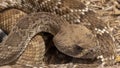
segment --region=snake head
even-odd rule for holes
[[[87,28],[86,26],[80,25],[76,24],[78,25],[74,24],[71,24],[67,26],[63,26],[61,29],[53,39],[54,43],[58,50],[65,54],[76,58],[80,58],[81,57],[87,53],[88,53],[88,51],[92,48],[96,46],[96,41],[95,36],[92,32],[92,31]]]

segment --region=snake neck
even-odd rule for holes
[[[31,31],[39,33],[40,32],[47,32],[53,34],[51,35],[55,35],[61,30],[59,29],[68,25],[68,24],[65,20],[58,16],[57,15],[45,12],[41,12],[37,13],[33,13],[27,16],[22,18],[18,23],[18,25],[17,23],[14,29],[13,27],[13,31],[16,30],[16,31],[27,30],[27,31],[31,30]]]

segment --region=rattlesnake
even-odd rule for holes
[[[43,11],[48,12],[46,11],[52,12],[58,14],[64,18],[68,21],[70,22],[68,23],[80,23],[80,25],[83,25],[90,29],[96,36],[96,37],[98,40],[101,49],[100,52],[98,50],[98,53],[103,53],[102,52],[104,53],[102,54],[104,58],[109,57],[107,56],[113,57],[112,59],[114,59],[115,56],[111,56],[111,54],[116,54],[114,50],[115,50],[115,46],[112,38],[111,37],[111,36],[108,30],[107,29],[106,25],[103,24],[102,21],[97,18],[97,15],[86,7],[84,7],[86,6],[79,1],[77,0],[72,1],[68,0],[51,0],[39,1],[41,0],[36,1],[28,0],[24,1],[20,0],[10,1],[12,0],[8,1],[8,0],[6,2],[4,1],[3,4],[1,3],[1,10],[2,10],[9,7],[15,7],[26,12],[27,13],[35,12],[39,11]],[[82,48],[86,48],[92,50],[93,48],[93,52],[95,51],[94,50],[93,46],[85,45],[87,46],[82,46]],[[72,54],[66,53],[67,54],[74,57],[79,57],[73,54],[76,54],[74,53],[70,53]],[[104,49],[104,44],[108,44],[108,46],[106,45]],[[94,55],[95,56],[98,54],[96,53],[94,53]],[[60,50],[62,49],[59,49],[60,47],[57,48]],[[110,59],[107,60],[111,60],[111,57]],[[5,3],[7,4],[3,5]],[[71,51],[70,49],[69,53]],[[105,53],[106,51],[107,53],[107,54]],[[108,38],[105,37],[107,36]],[[102,50],[105,49],[107,50]],[[69,44],[71,44],[70,42]],[[65,52],[64,50],[63,52]]]
[[[43,39],[39,36],[41,35],[36,35],[38,36],[34,36],[36,37],[32,39],[28,45],[28,46],[25,51],[16,62],[18,64],[27,65],[25,64],[30,65],[36,65],[42,62],[41,61],[42,58],[40,58],[41,54],[45,54],[43,53],[39,54],[39,52],[42,52],[40,48],[42,48],[42,46],[39,45],[42,44],[43,44],[43,47],[45,46]],[[19,10],[15,9],[8,9],[0,13],[0,20],[1,18],[0,23],[1,30],[2,28],[5,32],[6,33],[8,34],[12,28],[16,23],[17,21],[18,20],[25,15],[26,15],[25,13]],[[48,64],[52,64],[51,63],[53,64],[62,63],[60,62],[65,63],[71,61],[72,57],[70,57],[61,53],[53,46],[50,45],[54,45],[50,43],[52,42],[48,40],[50,40],[49,38],[46,43],[47,43],[46,46],[47,44],[46,48],[47,48],[45,52],[47,53],[42,57],[44,57],[44,61],[42,61]],[[49,35],[46,37],[47,38]],[[61,56],[58,56],[59,55]]]
[[[79,37],[79,39],[75,41],[75,39],[71,37],[71,38],[71,40],[69,40],[70,41],[74,41],[74,43],[78,44],[80,43],[76,43],[77,41],[88,42],[85,40],[91,41],[89,40],[93,39],[94,35],[91,34],[93,33],[84,26],[80,25],[70,25],[64,22],[68,22],[67,21],[60,19],[62,18],[58,18],[55,16],[51,15],[47,13],[36,13],[38,14],[34,14],[30,16],[30,15],[25,18],[21,19],[22,20],[18,23],[17,23],[16,27],[13,28],[11,33],[10,33],[8,37],[4,42],[3,40],[3,44],[1,46],[1,62],[4,64],[8,63],[18,58],[23,51],[26,47],[27,44],[34,35],[41,31],[45,31],[46,33],[46,31],[54,35],[57,35],[54,37],[54,41],[57,48],[61,51],[63,49],[61,48],[63,45],[63,47],[69,47],[66,49],[64,49],[63,53],[76,57],[80,57],[84,55],[83,53],[79,54],[79,52],[82,50],[77,48],[79,48],[79,45],[75,45],[76,47],[71,46],[75,44],[71,43],[67,46],[68,45],[68,41],[67,39],[66,42],[66,43],[59,43],[58,41],[62,41],[62,37],[60,39],[59,36],[64,34],[67,35],[68,33],[68,37],[63,37],[64,38],[68,38],[69,39],[70,37],[69,37],[69,32],[72,32],[67,30],[72,29],[72,31],[76,31],[75,32],[79,30],[81,34],[82,35],[86,35],[84,36],[83,37],[83,38],[87,36],[86,34],[87,34],[91,35],[90,39],[80,40],[83,39],[78,36],[80,35],[75,34],[75,37]],[[95,42],[94,44],[90,44],[93,40],[91,42],[87,43],[84,44],[87,45],[89,44],[91,47],[91,45],[95,45]],[[7,49],[10,49],[11,52],[8,53]],[[81,33],[82,30],[83,32],[83,29],[87,31]],[[11,40],[11,39],[15,37],[17,39]],[[11,59],[10,60],[11,56],[15,59]],[[5,47],[6,45],[8,46],[9,44],[9,47]],[[6,53],[6,55],[2,55],[4,54]],[[7,58],[7,62],[5,61]],[[60,32],[60,33],[57,32],[61,31]],[[72,34],[71,34],[70,36],[72,36]],[[62,46],[61,45],[58,44],[62,44]],[[2,48],[5,48],[5,51],[4,49]],[[30,23],[25,23],[28,22]],[[33,24],[35,25],[30,25]],[[65,27],[66,29],[63,28]],[[64,41],[65,42],[65,40],[63,39]],[[16,48],[17,45],[17,50]],[[73,49],[72,51],[70,50]],[[26,38],[26,42],[25,40]],[[19,46],[18,44],[19,42]],[[77,51],[78,53],[76,53]],[[16,57],[15,55],[16,53]],[[65,32],[67,33],[64,33]],[[73,34],[74,35],[74,32]],[[20,37],[17,37],[18,36]],[[10,42],[7,42],[8,41]],[[66,46],[66,44],[67,43],[67,44]],[[22,45],[24,46],[21,46]],[[68,49],[69,48],[71,49]],[[77,49],[79,50],[76,50]]]

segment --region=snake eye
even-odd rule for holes
[[[76,44],[75,43],[74,48],[76,51],[80,52],[84,49],[83,48]]]

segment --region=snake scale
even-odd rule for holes
[[[81,54],[85,55],[86,53],[83,52],[88,52],[88,54],[86,55],[93,54],[94,57],[98,56],[100,58],[102,57],[102,58],[108,58],[109,55],[109,59],[104,60],[106,61],[107,60],[115,59],[116,56],[116,52],[115,52],[115,44],[114,44],[114,40],[112,38],[108,30],[107,26],[105,24],[102,23],[102,21],[99,19],[97,18],[96,14],[90,10],[87,7],[85,7],[86,6],[79,1],[79,0],[70,1],[70,0],[45,0],[45,1],[42,1],[42,0],[34,0],[34,1],[33,0],[25,0],[25,1],[24,0],[5,0],[0,4],[1,11],[9,7],[9,8],[12,7],[12,8],[16,8],[21,10],[27,13],[31,13],[31,12],[38,12],[38,11],[41,11],[41,12],[44,11],[44,12],[51,12],[55,14],[57,14],[60,15],[62,18],[65,18],[69,23],[71,23],[71,24],[74,23],[74,24],[80,24],[80,25],[83,25],[87,27],[87,29],[90,29],[87,31],[89,33],[89,30],[91,30],[93,34],[90,35],[95,35],[94,39],[96,39],[97,41],[95,41],[93,42],[93,40],[92,40],[92,44],[91,45],[89,43],[91,42],[91,40],[89,40],[89,37],[81,42],[85,42],[85,40],[88,40],[89,42],[86,43],[86,44],[83,43],[81,45],[75,44],[75,43],[80,43],[80,42],[73,42],[73,43],[71,42],[71,40],[70,41],[66,41],[67,42],[61,43],[61,45],[63,44],[68,43],[69,46],[72,44],[74,44],[74,45],[71,46],[71,49],[69,50],[69,49],[67,49],[65,51],[61,51],[62,49],[64,49],[64,46],[61,47],[60,45],[55,46],[58,48],[58,50],[68,55],[73,56],[73,57],[81,57]],[[80,53],[76,54],[77,52],[80,52],[80,51],[76,51],[74,52],[74,49],[72,49],[75,46],[77,45],[79,46],[82,47],[80,48],[81,51],[81,48],[83,48],[83,50],[85,49],[92,51],[92,52],[89,52],[89,51],[84,51],[79,54]],[[99,48],[102,48],[100,50],[97,50],[98,51],[97,53],[93,51],[96,50],[98,48],[99,49]],[[96,45],[100,45],[97,48],[93,48],[94,46],[93,45],[97,46]],[[77,36],[78,35],[73,33],[73,37],[75,35]],[[83,36],[83,38],[86,37],[86,35],[82,35]],[[75,47],[75,48],[78,48],[78,50],[79,50],[79,47]],[[67,30],[65,27],[63,30],[65,30],[65,29]],[[66,36],[67,34],[63,36]],[[59,41],[58,39],[55,39]],[[89,45],[86,45],[86,44],[89,44]],[[105,44],[107,45],[105,46]],[[72,50],[73,52],[71,52]],[[69,30],[68,33],[69,33]],[[60,38],[63,39],[63,38]],[[73,29],[73,30],[75,30]],[[58,36],[59,37],[59,35]],[[94,44],[92,45],[92,44]],[[85,45],[83,46],[83,45]],[[1,53],[1,54],[3,54]],[[85,29],[86,30],[86,29]],[[80,33],[81,34],[81,33]],[[72,35],[71,35],[72,36]],[[56,36],[55,36],[56,37]],[[79,37],[78,37],[79,38]],[[73,38],[72,38],[73,39]],[[76,40],[77,40],[77,39]],[[78,39],[79,40],[79,39]],[[61,41],[61,40],[60,40]],[[69,43],[68,42],[69,42]],[[60,43],[59,43],[60,44]],[[72,47],[73,46],[73,47]],[[71,52],[71,53],[70,53]],[[111,62],[110,63],[111,63]]]
[[[20,57],[17,61],[16,63],[18,64],[27,65],[25,64],[30,65],[36,65],[42,62],[39,60],[41,59],[40,56],[41,54],[45,54],[43,53],[38,53],[44,51],[43,49],[39,49],[43,47],[44,47],[45,44],[42,45],[44,46],[40,46],[39,47],[40,42],[43,43],[44,41],[42,42],[43,39],[39,36],[41,35],[36,35],[38,36],[34,36],[36,37],[32,39],[28,45],[28,46],[25,51]],[[15,24],[16,24],[17,20],[18,20],[22,17],[26,15],[25,13],[19,10],[15,9],[9,9],[7,10],[6,10],[0,13],[1,20],[0,21],[1,21],[0,25],[1,29],[5,31],[6,34],[7,32],[7,35]],[[45,52],[46,52],[45,56],[44,57],[44,62],[48,64],[61,63],[61,62],[64,63],[68,62],[73,58],[66,56],[68,55],[64,55],[57,50],[56,49],[56,48],[52,46],[52,47],[50,46],[54,44],[49,44],[49,40],[51,39],[49,39],[47,40],[47,45],[46,49],[47,48]],[[60,55],[62,56],[58,56],[58,54]],[[47,38],[49,36],[48,34]],[[49,59],[52,58],[54,59]]]
[[[7,53],[6,55],[0,54],[1,56],[1,60],[4,60],[0,62],[4,63],[3,64],[6,64],[12,61],[16,59],[21,55],[23,49],[24,52],[24,48],[25,50],[27,44],[33,36],[40,32],[44,31],[47,32],[52,33],[50,34],[55,35],[54,39],[53,39],[57,48],[60,50],[62,49],[60,44],[62,44],[58,42],[60,41],[64,41],[65,42],[64,38],[65,37],[61,38],[58,39],[59,36],[64,34],[66,35],[67,33],[68,38],[68,39],[70,38],[69,36],[69,32],[71,32],[72,31],[68,31],[69,29],[73,29],[72,30],[73,33],[73,31],[76,32],[78,31],[78,29],[82,29],[81,30],[79,30],[81,34],[82,35],[88,34],[92,34],[90,30],[88,30],[85,26],[79,25],[68,25],[70,24],[66,22],[68,21],[62,20],[62,19],[58,17],[58,18],[57,20],[57,16],[53,16],[52,18],[52,14],[47,13],[43,13],[41,12],[42,13],[33,14],[32,13],[30,17],[30,15],[25,17],[26,18],[21,19],[21,21],[17,23],[15,27],[12,30],[14,31],[10,33],[7,39],[2,42],[7,41],[11,41],[11,42],[7,42],[2,44],[1,47],[1,48],[6,46],[3,45],[7,45],[7,44],[12,46],[6,48],[4,52],[4,49],[3,49],[0,51],[5,53],[3,54]],[[69,48],[72,48],[74,51],[71,53],[68,52],[72,49],[64,49],[64,51],[61,51],[64,53],[72,56],[72,54],[73,53],[75,56],[74,52],[76,52],[76,47],[70,47],[74,44],[72,43],[71,43],[68,45],[66,45],[66,43],[63,43],[62,45]],[[84,54],[79,54],[79,51],[81,51],[81,49],[78,49],[78,54],[77,52],[75,57],[79,57],[83,55]],[[17,40],[15,39],[13,40],[14,42],[13,44],[12,42],[11,38],[12,40],[13,36],[16,38],[17,38]],[[87,42],[82,40],[81,39],[83,38],[79,38],[78,41],[80,41]],[[8,55],[9,48],[11,52],[10,54],[9,52],[9,56],[5,56]],[[90,41],[92,39],[94,40],[91,36],[90,39],[86,39]],[[69,41],[74,41],[76,39],[72,39],[70,40]],[[87,30],[82,33],[81,32],[82,31],[83,31],[83,29],[85,30]],[[17,54],[15,53],[19,54],[18,53],[20,54],[15,56],[14,53]],[[6,58],[9,62],[7,62],[5,61],[6,62],[3,61],[6,60]],[[34,24],[36,25],[31,26],[31,24],[35,23]],[[18,48],[15,50],[11,49],[13,48]],[[30,22],[25,24],[26,21]],[[79,35],[76,35],[74,36],[79,37]],[[13,59],[10,59],[11,57],[12,56]],[[21,43],[17,42],[20,41],[21,41]],[[24,36],[29,35],[26,37]],[[68,41],[67,39],[66,42],[68,42]],[[76,27],[75,28],[75,29],[72,28]],[[70,37],[72,35],[71,33]],[[25,27],[22,26],[24,25]],[[30,28],[29,30],[27,29]],[[88,35],[84,36],[85,37]],[[92,36],[94,37],[93,34]],[[20,36],[18,37],[15,36]],[[23,45],[22,47],[20,46]],[[21,23],[21,27],[20,25]],[[66,33],[64,33],[65,31]],[[12,44],[9,44],[11,43],[12,43]],[[87,44],[89,44],[88,42]],[[7,48],[8,50],[6,50]],[[84,51],[83,49],[82,51]],[[36,16],[37,15],[39,16]],[[61,21],[63,22],[60,22]],[[67,23],[64,23],[65,22]],[[17,26],[18,25],[20,26]],[[56,28],[58,29],[55,29]],[[67,29],[64,29],[65,28]],[[34,32],[35,31],[37,32]]]
[[[32,65],[32,64],[36,64],[40,63],[38,61],[41,59],[36,59],[37,56],[38,58],[40,57],[37,55],[42,54],[44,53],[39,53],[43,51],[40,51],[41,50],[45,51],[43,49],[39,49],[43,47],[40,46],[40,47],[37,45],[44,45],[42,37],[40,35],[36,35],[38,36],[34,36],[36,37],[32,39],[34,40],[30,40],[32,41],[27,45],[30,45],[30,47],[27,47],[25,53],[24,51],[23,57],[21,57],[19,58],[17,63],[28,64],[26,63],[30,62],[28,63]],[[1,21],[0,19],[1,23],[0,22],[1,26],[0,25],[1,29],[2,29],[8,34],[12,28],[16,23],[16,21],[20,19],[20,17],[27,15],[23,12],[19,10],[13,9],[7,11],[1,12],[0,16],[1,18],[0,17]],[[26,59],[28,61],[25,62],[24,60],[24,63],[22,59]],[[35,50],[40,50],[39,51],[35,51]],[[34,58],[34,59],[31,58],[35,57]],[[31,62],[32,60],[32,63],[30,63]],[[33,52],[34,50],[35,52]]]

